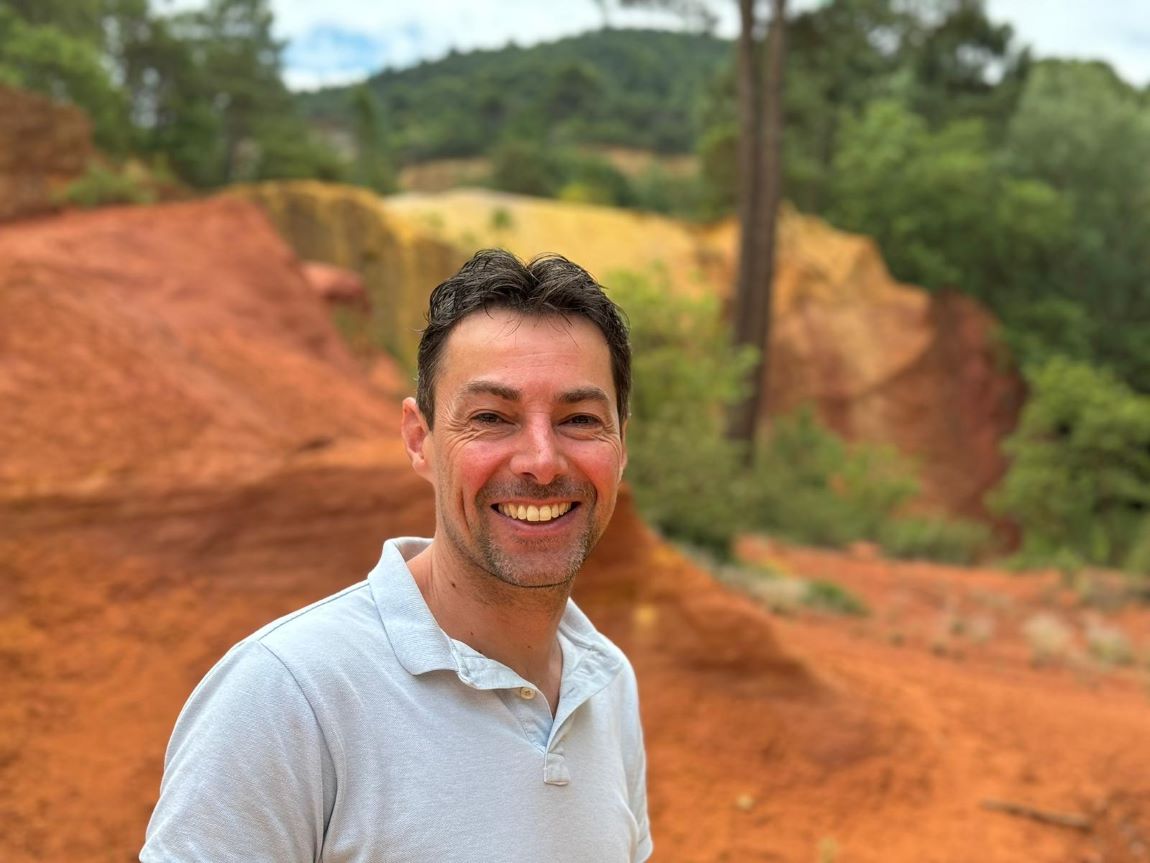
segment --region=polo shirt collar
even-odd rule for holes
[[[385,543],[380,561],[367,577],[376,608],[397,659],[410,674],[417,675],[436,670],[458,671],[450,639],[437,624],[405,562],[431,544],[429,539],[405,537],[389,540]]]
[[[429,546],[431,539],[404,537],[386,541],[379,562],[369,575],[368,580],[375,606],[398,661],[412,676],[438,670],[450,670],[470,685],[485,689],[517,686],[523,683],[520,677],[505,666],[479,654],[466,645],[450,638],[438,625],[411,574],[406,561]],[[558,629],[574,647],[575,663],[565,651],[564,688],[578,680],[581,686],[597,690],[614,678],[622,668],[621,658],[611,650],[586,615],[569,599]]]

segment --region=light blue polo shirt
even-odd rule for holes
[[[251,861],[347,863],[629,863],[646,859],[652,851],[646,807],[645,762],[634,673],[626,659],[570,601],[558,628],[564,661],[559,702],[554,719],[541,692],[509,668],[448,637],[437,625],[405,563],[430,542],[406,537],[386,542],[381,560],[367,580],[264,627],[234,647],[198,685],[180,715],[168,749],[160,795],[140,858],[143,863]]]

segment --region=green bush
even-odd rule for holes
[[[1150,577],[1150,515],[1141,522],[1138,534],[1134,540],[1123,564],[1124,569],[1132,573]],[[1147,583],[1150,585],[1150,578]]]
[[[1103,566],[1143,566],[1150,505],[1150,398],[1135,393],[1106,371],[1062,358],[1053,358],[1029,374],[1031,396],[1023,412],[1018,430],[1005,445],[1014,463],[991,502],[996,511],[1015,520],[1023,529],[1022,559],[1030,563],[1078,561]]]
[[[701,180],[695,176],[681,176],[669,172],[658,164],[652,164],[630,182],[634,198],[633,205],[638,209],[656,212],[684,219],[693,220],[709,214],[703,211],[703,202],[704,189]]]
[[[127,170],[118,170],[98,162],[93,162],[88,167],[84,175],[70,184],[61,195],[61,202],[85,208],[90,208],[118,204],[136,204],[151,203],[155,198],[154,192],[137,176]]]
[[[992,538],[990,528],[978,522],[926,517],[901,517],[888,520],[880,529],[877,538],[885,553],[893,557],[911,559],[921,558],[962,565],[972,565],[990,546]]]
[[[823,611],[838,614],[853,616],[868,616],[870,612],[865,602],[848,590],[837,583],[825,580],[813,580],[807,583],[807,590],[803,601],[805,605]]]
[[[861,539],[876,539],[886,522],[918,491],[908,464],[889,448],[870,445],[849,445],[817,423],[812,410],[806,408],[776,419],[759,449],[752,481],[753,492],[750,503],[755,525],[798,542],[837,548]]]
[[[648,279],[628,272],[612,276],[612,297],[627,311],[632,329],[634,387],[631,419],[627,431],[629,459],[627,474],[640,508],[651,523],[671,535],[725,557],[732,536],[750,526],[746,502],[752,493],[736,447],[725,439],[723,432],[727,408],[739,394],[740,382],[753,357],[732,348],[715,298],[688,299],[673,294],[663,273]]]
[[[491,152],[492,168],[491,182],[495,188],[512,193],[545,197],[554,196],[563,185],[565,178],[562,166],[555,154],[539,144],[526,140],[508,139],[501,143]]]
[[[626,177],[605,158],[531,138],[507,138],[491,151],[491,184],[502,191],[542,197],[553,197],[576,202],[630,207],[634,202],[634,194]]]

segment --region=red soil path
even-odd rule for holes
[[[0,682],[0,841],[5,861],[128,861],[136,853],[157,791],[164,746],[176,713],[195,682],[227,646],[265,621],[363,577],[386,536],[427,531],[433,519],[428,489],[411,474],[394,435],[396,404],[377,394],[348,357],[293,258],[254,209],[237,202],[206,202],[25,222],[0,231]],[[817,618],[773,619],[753,602],[720,586],[643,527],[625,495],[612,526],[581,578],[576,596],[600,627],[629,653],[639,675],[650,759],[650,797],[658,861],[1132,861],[1146,859],[1150,830],[1150,699],[1127,681],[1103,678],[1090,689],[1072,675],[954,661]],[[988,797],[1085,814],[1089,831],[1053,826],[981,808]]]

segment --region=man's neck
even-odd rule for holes
[[[525,588],[508,584],[487,573],[473,572],[472,568],[454,561],[434,540],[433,544],[407,562],[413,577],[439,626],[450,637],[464,643],[485,656],[505,665],[536,686],[547,698],[553,713],[556,709],[562,672],[562,654],[556,634],[570,594],[571,583],[543,588]]]

